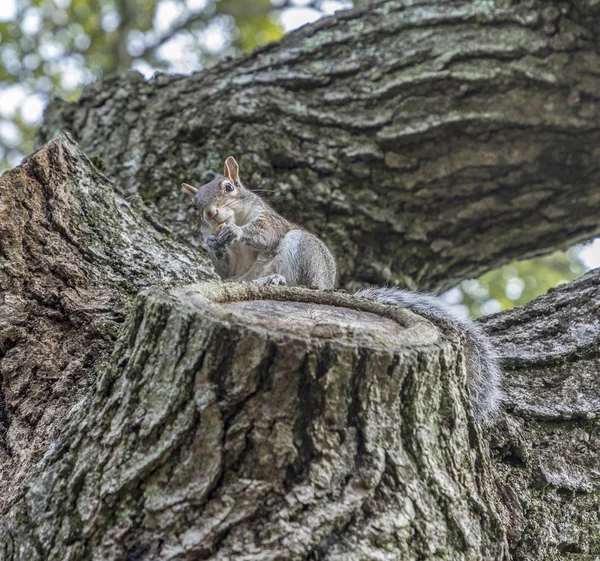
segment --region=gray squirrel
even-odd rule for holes
[[[332,253],[318,237],[283,218],[257,195],[244,186],[239,176],[239,166],[231,155],[225,162],[224,175],[218,175],[210,182],[199,188],[183,183],[184,190],[192,197],[201,221],[200,228],[215,268],[220,277],[228,280],[251,281],[260,285],[278,284],[299,285],[325,290],[335,289],[336,280],[336,264]],[[356,292],[355,296],[411,309],[418,313],[451,322],[464,334],[466,339],[467,383],[475,416],[480,425],[490,424],[501,402],[501,372],[499,362],[487,337],[479,325],[459,315],[439,298],[433,295],[392,288],[365,288]]]
[[[184,182],[183,187],[193,200],[201,220],[201,231],[216,271],[224,279],[253,282],[260,285],[274,285],[278,284],[301,285],[323,290],[335,288],[336,279],[336,264],[332,253],[318,237],[283,218],[255,193],[245,187],[239,176],[239,166],[231,155],[225,162],[223,175],[218,175],[210,182],[198,189]]]

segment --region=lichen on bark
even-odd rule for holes
[[[403,558],[544,560],[570,554],[593,555],[597,548],[598,483],[596,478],[598,398],[599,270],[522,308],[485,321],[485,327],[504,360],[506,412],[491,433],[482,434],[472,420],[466,396],[461,334],[445,322],[435,325],[406,311],[356,301],[346,294],[221,284],[164,289],[157,286],[210,277],[205,260],[162,234],[131,205],[118,196],[69,139],[55,140],[2,180],[4,200],[4,277],[2,443],[12,446],[3,461],[0,559],[145,559],[228,558],[241,552],[251,559],[366,559],[383,555]],[[50,337],[68,342],[50,362],[44,344]],[[45,413],[26,433],[10,432],[31,419],[32,407]],[[122,321],[122,331],[108,365],[101,365]],[[54,267],[55,254],[68,255],[71,268]],[[140,246],[137,262],[129,264],[130,239]],[[15,303],[30,299],[26,324]],[[133,309],[130,300],[144,282],[155,287],[139,295]],[[138,280],[145,263],[156,263],[150,275]],[[98,260],[95,246],[115,257]],[[24,325],[34,325],[34,337],[25,337]],[[20,364],[24,386],[14,381]],[[491,437],[492,458],[488,453],[485,436]],[[84,297],[69,301],[70,289]],[[97,224],[99,215],[111,230]],[[77,368],[59,369],[71,361]]]
[[[298,559],[360,560],[381,557],[415,559],[434,552],[437,559],[501,559],[506,549],[487,453],[467,405],[460,334],[448,326],[438,327],[412,313],[339,294],[297,289],[212,285],[195,285],[167,292],[155,288],[140,294],[119,339],[114,354],[87,406],[79,411],[45,459],[41,477],[32,482],[24,500],[5,519],[4,547],[10,559],[170,559]],[[30,546],[40,542],[43,555]]]
[[[96,169],[70,138],[61,137],[53,140],[19,166],[0,177],[0,227],[1,237],[0,288],[3,294],[0,315],[0,515],[19,498],[35,464],[47,450],[78,403],[86,397],[95,379],[97,367],[110,351],[130,305],[138,290],[144,287],[216,278],[204,255],[175,241],[154,227],[151,210],[117,195],[110,180]]]
[[[597,468],[600,455],[600,394],[598,390],[600,365],[600,268],[569,284],[535,300],[528,305],[485,320],[485,326],[503,358],[506,381],[506,416],[492,433],[492,448],[495,458],[494,464],[501,496],[509,514],[507,529],[514,558],[541,561],[549,559],[593,559],[600,550],[598,515],[600,511],[600,488]]]

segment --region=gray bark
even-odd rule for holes
[[[33,482],[25,498],[5,521],[10,560],[131,559],[363,560],[368,559],[502,559],[505,545],[488,455],[468,408],[459,333],[448,327],[440,328],[404,309],[395,310],[347,296],[300,289],[256,288],[243,285],[203,284],[170,291],[152,289],[140,295],[91,401],[78,413],[44,462],[43,477]]]
[[[3,283],[2,437],[3,441],[0,534],[0,560],[159,559],[352,559],[501,560],[591,559],[598,550],[598,400],[600,270],[512,312],[487,320],[485,326],[505,360],[507,407],[498,425],[484,434],[474,422],[466,393],[462,335],[451,326],[338,293],[218,284],[161,287],[209,278],[204,258],[160,233],[142,205],[124,201],[70,140],[62,138],[52,142],[2,179]],[[154,286],[140,293],[131,307],[132,294],[145,285]],[[115,345],[116,326],[126,317]]]
[[[483,322],[503,358],[507,401],[501,420],[485,433],[474,423],[466,392],[462,335],[450,325],[335,293],[192,282],[215,279],[203,252],[180,242],[161,221],[173,223],[177,235],[191,228],[178,184],[218,169],[229,150],[239,155],[252,187],[273,186],[280,210],[325,235],[341,257],[344,282],[389,279],[438,288],[516,256],[555,247],[598,231],[597,113],[599,4],[531,2],[375,3],[368,12],[349,12],[297,32],[278,44],[191,78],[160,77],[149,84],[128,75],[89,91],[79,104],[53,104],[44,131],[72,130],[98,165],[106,165],[116,183],[102,174],[68,137],[54,139],[0,181],[1,260],[0,265],[0,560],[160,559],[493,560],[594,559],[600,551],[598,453],[600,342],[600,270],[523,307]],[[162,219],[139,199],[155,202]]]
[[[2,296],[0,313],[0,515],[20,497],[34,466],[55,439],[75,403],[90,392],[97,368],[110,351],[134,297],[142,287],[216,279],[203,254],[173,240],[166,229],[157,229],[156,217],[135,196],[129,201],[114,193],[109,179],[98,171],[71,140],[63,137],[50,142],[21,165],[0,178],[0,221],[1,235],[0,288]]]
[[[537,299],[526,306],[486,319],[484,325],[503,358],[506,393],[506,416],[493,433],[491,441],[495,458],[494,467],[502,500],[509,514],[507,530],[515,559],[542,561],[551,559],[591,561],[600,555],[600,435],[599,431],[600,407],[600,269],[596,269],[571,284]]]
[[[531,257],[600,233],[599,213],[600,79],[600,7],[595,0],[561,1],[381,1],[320,21],[250,55],[222,63],[208,71],[188,77],[161,75],[147,83],[134,73],[106,81],[88,90],[78,103],[53,102],[47,112],[40,139],[46,140],[62,130],[71,131],[87,153],[99,155],[123,188],[158,206],[160,213],[178,234],[188,237],[195,224],[190,205],[179,189],[182,181],[201,183],[222,169],[224,158],[234,153],[249,187],[274,190],[271,203],[287,217],[319,233],[333,248],[339,260],[342,285],[393,283],[437,291],[517,258]]]

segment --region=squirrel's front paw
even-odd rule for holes
[[[287,283],[285,277],[279,274],[275,274],[261,277],[252,281],[255,284],[260,286],[279,285],[286,285]]]
[[[221,249],[223,245],[223,244],[216,235],[212,234],[206,238],[206,242],[205,242],[208,247],[214,250]]]
[[[235,241],[240,239],[242,236],[242,228],[234,224],[228,224],[222,228],[218,236],[218,241],[222,244],[229,244]]]

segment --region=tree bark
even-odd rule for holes
[[[0,289],[0,560],[167,559],[327,560],[420,559],[430,561],[592,559],[600,553],[598,453],[600,342],[600,269],[519,309],[483,321],[504,361],[506,406],[498,425],[484,432],[474,423],[466,390],[462,335],[451,325],[332,292],[193,283],[216,279],[203,252],[180,242],[163,223],[171,220],[178,235],[191,228],[178,184],[217,170],[230,150],[238,154],[251,186],[275,188],[275,205],[328,238],[342,259],[342,282],[395,280],[437,289],[506,260],[554,247],[598,232],[597,112],[599,5],[589,0],[567,3],[382,2],[320,22],[252,55],[190,78],[160,77],[148,84],[129,74],[88,92],[79,104],[53,104],[43,134],[71,129],[98,165],[110,169],[114,185],[67,136],[54,139],[0,181]],[[142,202],[138,194],[157,205],[161,217]]]
[[[269,46],[190,77],[160,75],[148,83],[133,73],[91,87],[77,103],[53,102],[47,112],[40,140],[47,140],[61,130],[69,130],[88,153],[99,155],[124,189],[156,204],[161,214],[177,233],[187,237],[196,223],[191,209],[179,186],[181,182],[203,182],[222,169],[224,157],[235,153],[249,187],[274,191],[271,201],[283,214],[322,235],[338,256],[341,284],[397,283],[434,292],[517,258],[525,258],[592,237],[600,232],[599,150],[600,142],[600,6],[595,0],[510,2],[501,0],[483,2],[423,0],[416,2],[387,0],[375,2],[306,27]]]
[[[484,325],[503,359],[506,394],[506,416],[493,433],[491,441],[495,457],[494,467],[502,500],[509,514],[507,529],[515,559],[538,561],[553,559],[594,560],[600,553],[600,473],[598,469],[600,454],[600,391],[600,268],[566,286],[532,301],[529,305],[485,319]]]
[[[159,559],[351,559],[499,560],[593,559],[599,548],[598,402],[600,269],[520,309],[486,320],[485,326],[505,361],[507,409],[497,426],[483,433],[473,420],[466,392],[462,335],[451,325],[338,293],[219,284],[169,286],[210,278],[202,255],[170,240],[140,203],[124,201],[67,137],[52,142],[2,179],[3,283],[2,432],[0,538],[0,560]],[[129,303],[139,288],[149,285],[133,305]],[[124,321],[115,345],[117,326]]]
[[[25,498],[7,520],[12,560],[135,559],[359,560],[381,558],[502,559],[504,548],[503,528],[497,515],[489,459],[468,409],[459,333],[449,327],[439,328],[406,310],[394,309],[342,295],[305,290],[207,284],[165,292],[153,289],[140,295],[89,405],[82,409],[44,463],[44,477],[32,484]],[[37,541],[44,553],[32,547]]]
[[[69,138],[63,137],[50,142],[20,166],[0,178],[0,286],[2,297],[0,311],[0,513],[4,513],[21,495],[34,466],[53,442],[75,405],[87,396],[94,382],[96,370],[113,346],[119,329],[137,291],[143,287],[212,279],[216,278],[202,254],[173,240],[165,228],[156,229],[156,218],[135,196],[129,201],[115,194],[109,179],[100,172]]]

